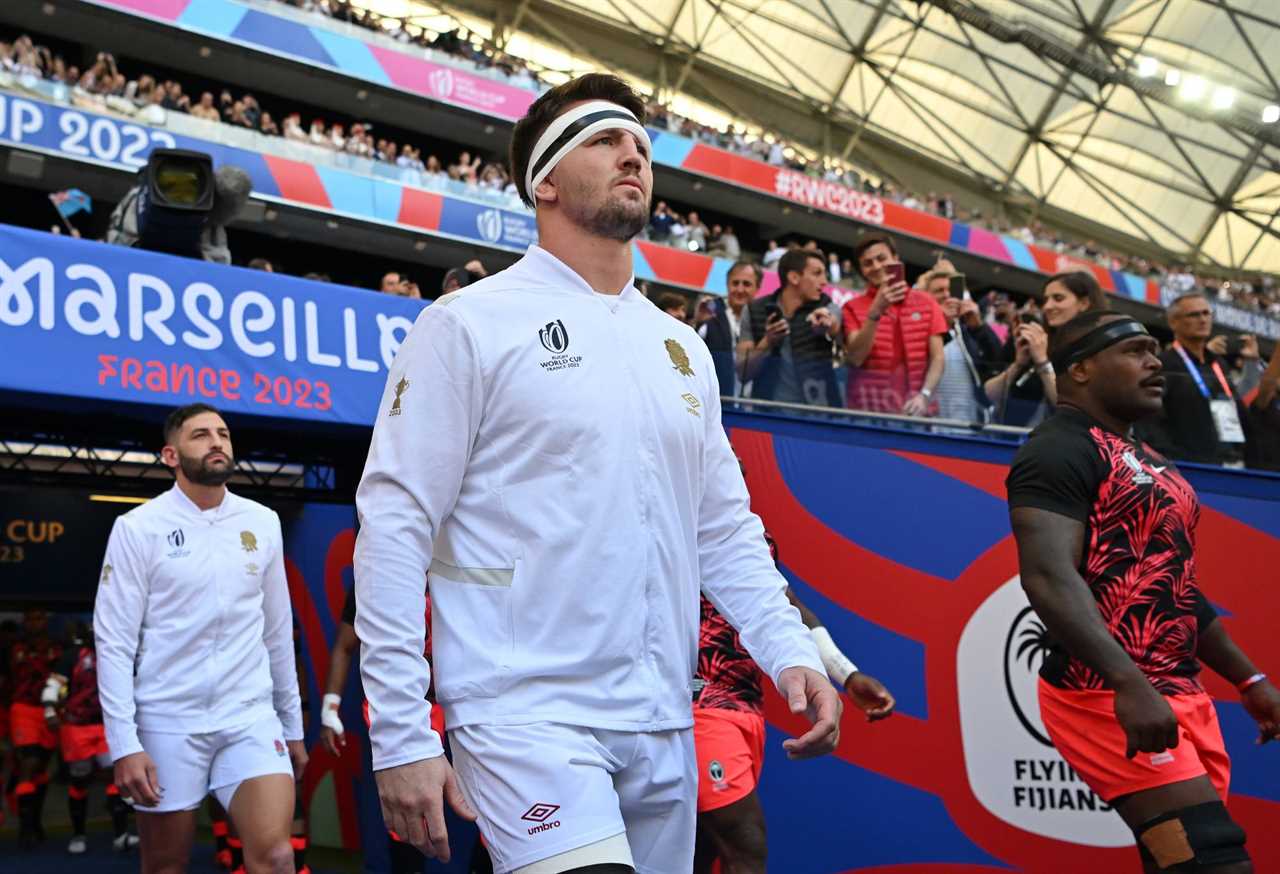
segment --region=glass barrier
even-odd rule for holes
[[[1024,442],[1031,429],[1004,425],[976,423],[942,418],[926,418],[866,411],[736,397],[722,396],[722,411],[728,413],[772,413],[800,419],[819,420],[862,426],[870,426],[892,431],[924,433],[957,437],[975,437],[1010,445],[1018,445]]]

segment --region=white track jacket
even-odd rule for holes
[[[622,731],[668,730],[691,726],[691,681],[696,670],[700,587],[740,634],[752,656],[774,680],[785,667],[802,666],[826,672],[774,565],[721,421],[718,385],[710,353],[695,331],[660,311],[630,284],[620,295],[601,295],[551,254],[535,245],[516,265],[424,308],[392,365],[356,500],[361,524],[355,552],[356,632],[362,643],[361,670],[371,713],[373,768],[383,769],[442,754],[441,742],[429,726],[429,668],[424,658],[424,573],[432,596],[435,691],[449,725],[555,722]]]
[[[111,533],[95,601],[94,621],[99,689],[107,740],[113,761],[142,750],[137,730],[182,734],[210,733],[250,725],[275,712],[289,741],[303,738],[293,639],[292,615],[284,566],[283,541],[278,514],[261,504],[228,492],[219,507],[203,512],[176,486],[118,518]]]

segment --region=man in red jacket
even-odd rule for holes
[[[854,246],[855,266],[868,285],[865,293],[846,302],[842,311],[845,357],[850,369],[845,406],[851,409],[926,417],[934,407],[933,394],[944,372],[944,337],[948,330],[944,312],[927,292],[909,288],[892,239],[883,233],[865,234]]]

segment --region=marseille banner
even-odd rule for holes
[[[0,390],[102,401],[174,406],[201,400],[233,413],[368,426],[374,418],[388,368],[424,303],[368,291],[68,238],[0,225],[0,345],[5,351],[5,364],[0,369]]]

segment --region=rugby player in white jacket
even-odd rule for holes
[[[99,692],[117,786],[135,803],[144,872],[185,872],[190,857],[197,808],[211,791],[228,811],[244,844],[246,868],[250,874],[294,872],[290,832],[294,801],[294,782],[306,763],[280,520],[270,508],[228,492],[225,485],[235,467],[229,430],[217,410],[202,403],[176,409],[165,422],[162,458],[176,475],[175,487],[117,519],[110,537],[95,602],[94,625],[97,644]]]
[[[512,165],[523,197],[536,207],[540,244],[510,268],[441,299],[423,311],[391,367],[357,500],[361,524],[355,556],[361,667],[370,708],[373,765],[388,826],[433,857],[449,858],[443,800],[464,816],[477,816],[497,871],[681,874],[692,869],[697,764],[692,742],[691,685],[696,666],[700,587],[739,632],[748,650],[797,712],[807,712],[814,728],[783,744],[794,758],[830,752],[838,741],[840,701],[773,564],[721,422],[717,380],[709,351],[693,330],[662,313],[634,288],[630,242],[647,223],[653,175],[642,100],[619,78],[593,73],[539,97],[513,134]],[[430,669],[423,657],[423,574],[430,571],[436,699],[445,711],[457,778],[428,722]]]

